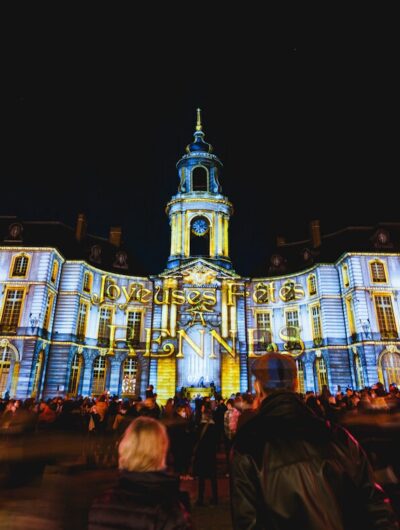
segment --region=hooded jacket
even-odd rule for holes
[[[89,530],[110,530],[114,529],[123,530],[192,530],[191,520],[181,501],[181,495],[179,491],[179,483],[177,479],[162,472],[137,472],[121,471],[120,477],[116,487],[106,492],[93,502],[89,515]]]
[[[394,530],[398,528],[393,511],[381,488],[374,483],[370,466],[364,453],[355,439],[345,430],[319,418],[294,393],[282,391],[272,394],[263,401],[259,412],[238,431],[232,451],[231,474],[231,508],[234,528],[242,530],[258,529],[279,530],[347,530],[366,529]]]

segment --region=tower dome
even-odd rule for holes
[[[167,213],[170,219],[171,229],[171,250],[167,268],[173,268],[196,258],[201,258],[215,263],[227,269],[231,269],[232,265],[229,257],[228,234],[229,219],[233,209],[227,198],[222,195],[219,180],[222,163],[216,155],[212,153],[212,146],[204,140],[204,134],[201,119],[201,110],[197,108],[197,120],[194,141],[187,146],[185,155],[178,161],[177,166],[180,181],[177,193],[167,205]]]

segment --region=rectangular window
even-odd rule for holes
[[[128,311],[127,327],[128,325],[127,334],[127,340],[129,340],[130,344],[137,345],[140,343],[141,331],[142,312],[138,311]]]
[[[320,310],[320,305],[316,305],[311,307],[312,325],[312,331],[313,339],[316,340],[321,340],[322,338],[322,328]]]
[[[51,318],[51,314],[53,305],[54,296],[53,294],[49,294],[47,300],[47,301],[44,320],[43,327],[44,329],[48,330],[49,328]]]
[[[286,313],[286,326],[291,327],[299,327],[298,310],[296,309],[292,309],[294,310],[288,310]]]
[[[53,265],[51,277],[51,282],[54,283],[56,282],[58,275],[59,265],[57,260],[54,260]]]
[[[5,299],[1,321],[1,328],[3,332],[16,333],[20,318],[22,307],[24,289],[7,289]]]
[[[91,292],[92,284],[92,277],[91,273],[87,272],[86,271],[84,275],[84,279],[83,288],[84,292],[89,293]]]
[[[109,340],[110,336],[110,327],[109,327],[112,323],[112,309],[103,307],[100,311],[99,322],[98,335],[98,339],[105,341]]]
[[[88,311],[88,304],[82,301],[81,301],[79,305],[78,315],[77,328],[77,335],[78,339],[82,340],[85,338],[86,332],[87,319]]]
[[[291,309],[286,311],[285,315],[287,331],[286,332],[288,336],[292,340],[296,341],[299,337],[299,318],[297,309]]]
[[[397,338],[398,336],[397,328],[392,303],[392,299],[390,295],[380,295],[375,297],[375,306],[377,315],[378,325],[380,332],[382,338],[386,339],[390,339]]]
[[[272,341],[271,315],[270,312],[256,312],[256,323],[257,329],[255,339],[255,345],[257,351],[266,351],[267,347]]]

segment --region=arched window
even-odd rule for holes
[[[9,390],[10,382],[9,380],[11,367],[11,352],[8,347],[0,348],[0,397],[3,397],[5,392]]]
[[[59,265],[59,262],[55,259],[53,263],[53,265],[51,277],[51,282],[55,284],[58,276]]]
[[[11,268],[11,276],[13,277],[26,278],[29,262],[29,256],[25,254],[21,254],[19,255],[14,257],[13,260]]]
[[[343,264],[342,267],[342,273],[343,283],[345,288],[349,287],[350,283],[349,279],[348,268],[347,264]]]
[[[93,277],[92,273],[88,272],[90,271],[85,271],[84,275],[83,284],[83,291],[90,294],[92,289]]]
[[[137,379],[138,367],[138,363],[137,358],[133,357],[127,357],[124,362],[122,366],[122,395],[133,395],[135,394]]]
[[[99,356],[95,358],[93,366],[92,395],[98,395],[102,394],[105,390],[107,371],[107,363],[106,358],[102,356]]]
[[[356,381],[357,389],[359,390],[364,388],[365,387],[365,383],[362,365],[360,357],[358,353],[359,352],[354,352],[354,366]]]
[[[319,394],[320,393],[321,393],[323,385],[327,385],[328,387],[328,376],[326,363],[321,353],[315,360],[314,368],[315,370],[315,375],[318,387]]]
[[[305,394],[305,377],[304,364],[302,360],[298,359],[296,359],[296,363],[298,379],[298,392],[302,394]]]
[[[69,382],[68,389],[68,394],[74,396],[78,394],[81,376],[83,364],[83,355],[76,353],[73,358],[71,366]]]
[[[33,378],[33,383],[31,397],[35,398],[39,396],[40,390],[40,386],[43,370],[44,358],[44,354],[43,350],[39,352],[35,365],[35,368]]]
[[[388,390],[390,384],[393,383],[400,387],[400,354],[395,352],[390,352],[388,351],[382,354],[382,373],[384,380],[385,385]]]
[[[198,166],[193,169],[192,174],[192,191],[208,191],[208,174],[206,169],[202,166]]]
[[[315,274],[310,274],[307,281],[308,287],[308,291],[310,296],[316,295],[317,293],[316,277]]]
[[[387,283],[387,277],[384,263],[379,260],[375,260],[370,262],[370,269],[371,279],[372,283]]]

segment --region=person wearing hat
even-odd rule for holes
[[[230,481],[231,493],[231,510],[234,529],[272,529],[342,530],[360,528],[393,530],[398,528],[395,515],[381,488],[373,482],[372,470],[364,453],[357,442],[345,430],[318,417],[303,403],[297,393],[297,373],[295,361],[290,355],[272,352],[259,357],[252,366],[252,372],[255,377],[254,387],[261,404],[259,411],[237,432],[232,449]]]

